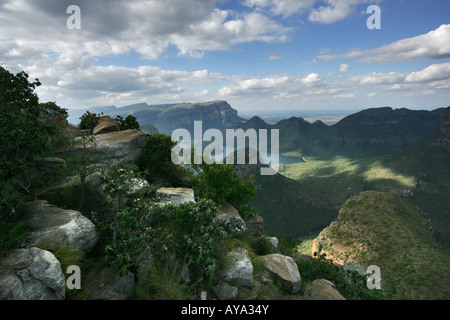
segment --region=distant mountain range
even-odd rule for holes
[[[364,157],[392,153],[424,141],[429,138],[440,126],[439,121],[443,108],[430,111],[415,111],[407,109],[394,109],[389,107],[364,110],[348,116],[331,126],[325,125],[321,120],[311,123],[299,117],[292,117],[272,125],[267,124],[264,120],[256,116],[241,124],[236,124],[234,128],[276,129],[280,129],[280,148],[281,152],[295,151],[303,155],[314,156],[318,155],[323,156],[345,155],[349,156]]]
[[[293,151],[303,155],[319,155],[324,156],[345,155],[361,157],[392,153],[426,140],[439,128],[439,121],[443,108],[430,111],[416,111],[403,108],[395,109],[388,107],[367,109],[348,116],[330,126],[325,124],[321,121],[309,122],[300,117],[293,117],[282,120],[274,124],[270,124],[257,116],[247,120],[238,115],[238,111],[234,109],[225,101],[210,101],[212,102],[150,105],[143,103],[118,108],[114,106],[98,107],[81,110],[69,110],[69,122],[75,124],[79,122],[79,117],[88,110],[92,113],[108,115],[114,117],[118,115],[125,116],[133,114],[141,125],[143,131],[151,134],[155,131],[154,126],[161,133],[169,135],[176,129],[183,128],[193,132],[194,121],[202,121],[204,131],[210,128],[222,130],[229,128],[256,129],[280,129],[280,152],[287,152]]]
[[[194,121],[203,121],[203,131],[211,128],[215,128],[220,130],[245,121],[245,119],[238,116],[238,112],[234,109],[225,101],[210,101],[212,102],[198,103],[164,104],[160,105],[149,105],[145,103],[131,105],[119,108],[113,106],[101,107],[79,110],[69,110],[69,122],[74,124],[79,122],[79,117],[88,110],[92,113],[101,113],[114,117],[118,115],[125,116],[131,114],[137,118],[137,120],[144,129],[149,125],[156,127],[159,132],[164,134],[171,135],[174,130],[182,128],[193,132]]]

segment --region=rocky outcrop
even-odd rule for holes
[[[0,300],[63,300],[65,297],[65,288],[66,284],[64,275],[59,262],[51,252],[33,247],[28,249],[16,249],[0,262]]]
[[[300,273],[296,264],[292,257],[286,256],[279,254],[270,254],[262,257],[265,263],[265,267],[270,271],[279,277],[282,281],[283,285],[288,292],[292,294],[296,293],[300,290],[301,286],[301,278]]]
[[[87,251],[91,250],[96,244],[98,240],[98,235],[94,224],[87,218],[83,216],[80,212],[72,210],[65,210],[50,204],[44,200],[39,201],[34,201],[26,204],[23,209],[24,213],[24,217],[29,224],[31,231],[31,235],[27,241],[27,247],[37,246],[44,247],[49,250],[54,250],[61,244],[67,244],[73,248],[80,249]]]
[[[258,237],[262,236],[264,228],[264,219],[259,215],[255,213],[250,213],[246,219],[245,221],[247,228],[248,234],[252,236]]]
[[[245,221],[241,217],[237,209],[232,206],[231,204],[227,203],[223,203],[218,209],[218,213],[215,219],[215,223],[220,226],[226,231],[229,236],[240,236],[244,235],[247,231],[247,227]]]
[[[311,300],[346,300],[337,290],[336,286],[330,281],[323,279],[314,280],[312,286],[308,290],[307,294],[307,298]]]
[[[99,121],[97,125],[93,130],[93,134],[100,134],[118,131],[120,131],[120,129],[117,120],[110,118],[112,117],[106,116],[104,116],[99,119]]]
[[[160,203],[165,204],[170,204],[179,205],[183,203],[195,202],[194,193],[193,189],[185,188],[161,188],[156,191],[156,195],[160,198]]]
[[[218,270],[216,274],[217,279],[234,286],[251,287],[253,286],[253,274],[254,270],[252,262],[249,256],[248,251],[240,247],[236,247],[231,251],[227,254],[226,258],[227,264],[227,268]]]

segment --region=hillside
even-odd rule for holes
[[[335,124],[329,126],[320,121],[311,123],[302,118],[294,117],[280,121],[273,125],[269,125],[261,119],[253,118],[241,124],[236,124],[235,128],[276,129],[280,129],[280,151],[285,152],[295,152],[306,156],[331,157],[336,155],[355,157],[368,157],[396,152],[413,145],[426,141],[439,127],[439,121],[442,109],[437,109],[433,111],[417,111],[405,109],[394,109],[390,107],[367,109],[347,116]]]
[[[307,199],[322,199],[322,202],[336,200],[334,208],[337,209],[347,199],[358,194],[363,191],[374,190],[388,192],[408,198],[422,209],[435,226],[436,234],[443,242],[450,243],[450,213],[448,209],[450,205],[450,153],[448,147],[448,107],[442,114],[441,127],[426,141],[391,154],[374,157],[360,158],[342,156],[330,157],[306,157],[308,162],[285,165],[280,165],[279,173],[290,179],[294,180],[300,185],[296,188],[302,189],[302,194],[308,195]],[[320,205],[325,211],[326,206]]]
[[[429,222],[418,207],[408,200],[388,193],[372,191],[366,191],[348,200],[339,211],[339,216],[329,227],[325,228],[315,240],[313,250],[320,254],[325,253],[327,257],[338,263],[355,262],[364,266],[377,265],[381,268],[382,287],[388,294],[393,295],[398,299],[448,299],[450,295],[450,278],[445,275],[449,272],[450,258],[450,253],[442,249],[433,237]]]

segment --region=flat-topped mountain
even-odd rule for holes
[[[143,103],[118,108],[114,106],[91,108],[89,112],[100,113],[114,117],[118,115],[125,117],[130,114],[136,117],[141,126],[151,125],[157,128],[159,132],[170,136],[175,129],[186,129],[193,133],[194,121],[202,121],[203,126],[203,130],[214,128],[221,130],[229,126],[245,121],[246,120],[238,116],[238,112],[234,109],[225,101],[210,101],[212,102],[151,105]],[[77,122],[76,116],[81,116],[86,110],[69,110],[71,117],[69,121],[73,123]]]

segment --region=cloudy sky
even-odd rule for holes
[[[301,115],[301,110],[359,110],[371,107],[391,106],[395,108],[430,109],[450,106],[450,0],[155,0],[115,1],[111,0],[0,0],[0,63],[14,74],[23,70],[44,84],[37,90],[41,101],[54,101],[65,109],[109,105],[123,106],[144,101],[149,104],[225,100],[241,112],[264,113],[291,109]],[[369,29],[366,22],[373,14],[366,11],[371,4],[381,8],[381,29]],[[73,4],[80,8],[80,20],[74,11],[67,10]],[[68,28],[78,23],[81,29]]]

